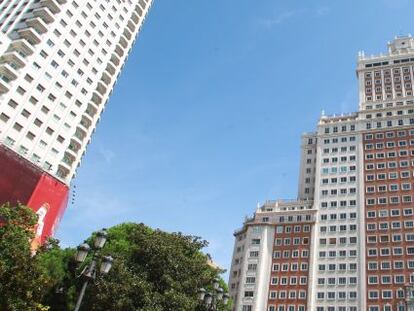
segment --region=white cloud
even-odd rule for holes
[[[329,14],[330,12],[330,8],[326,7],[318,7],[316,10],[316,15],[319,17],[325,16]]]
[[[101,145],[98,150],[100,154],[107,164],[111,164],[111,163],[115,156],[115,152],[113,150],[106,148],[105,147]]]
[[[290,19],[291,18],[295,15],[295,12],[293,11],[285,11],[281,13],[274,16],[270,18],[260,19],[259,22],[260,24],[266,26],[264,27],[270,28],[283,23]]]
[[[299,10],[286,10],[278,14],[274,14],[273,17],[259,19],[259,23],[267,28],[271,28],[282,24],[288,21],[294,17],[300,15],[308,14],[312,16],[321,17],[328,15],[331,11],[329,7],[323,6],[325,7],[309,8],[303,8]]]

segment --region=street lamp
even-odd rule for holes
[[[228,304],[230,296],[228,295],[230,294],[225,293],[223,297],[223,304],[226,305]]]
[[[203,301],[205,297],[206,291],[204,288],[200,288],[198,292],[199,296],[199,300],[202,301]]]
[[[76,256],[75,254],[75,259],[78,263],[82,263],[86,258],[90,250],[90,246],[86,243],[82,243],[84,244],[79,245],[77,249]]]
[[[206,306],[210,307],[212,305],[213,299],[213,298],[212,294],[208,293],[206,293],[204,301],[205,301]]]
[[[224,293],[224,289],[220,287],[219,279],[215,278],[213,280],[211,285],[213,289],[210,293],[203,288],[199,288],[198,295],[200,303],[201,304],[205,306],[207,310],[211,311],[215,311],[218,310],[218,306],[221,304],[223,305],[227,305],[229,300],[229,295],[226,293]]]
[[[107,237],[107,233],[105,229],[101,229],[103,230],[98,231],[95,238],[94,243],[95,248],[97,249],[101,249],[104,245],[106,243]]]
[[[107,274],[111,268],[113,263],[113,258],[110,256],[104,256],[102,260],[101,266],[100,269],[100,273],[103,274]]]
[[[219,288],[216,290],[217,294],[217,298],[219,301],[223,299],[224,291],[222,288]]]
[[[86,242],[78,246],[77,251],[75,255],[75,259],[78,263],[82,263],[90,252],[92,249],[92,260],[90,264],[83,270],[80,276],[84,278],[84,282],[76,304],[74,311],[78,311],[82,302],[88,284],[91,280],[95,280],[97,275],[97,263],[100,258],[101,263],[99,269],[99,273],[103,275],[107,274],[110,270],[112,266],[113,262],[113,258],[110,256],[106,256],[100,257],[100,251],[105,244],[108,236],[106,230],[102,229],[103,230],[98,231],[94,239],[93,247],[91,248]]]
[[[214,290],[217,290],[218,289],[220,285],[219,280],[218,278],[214,278],[213,281],[213,286]]]

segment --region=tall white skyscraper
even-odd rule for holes
[[[0,165],[0,203],[19,201],[30,206],[36,211],[46,204],[48,211],[42,236],[53,234],[53,227],[66,206],[68,187],[75,173],[124,64],[153,0],[2,0],[0,4]]]
[[[359,89],[359,110],[353,113],[328,116],[323,113],[313,133],[307,133],[302,136],[298,201],[269,201],[258,207],[253,217],[246,219],[241,229],[235,232],[235,243],[229,285],[235,311],[414,311],[414,95],[413,91],[414,71],[414,38],[410,36],[396,37],[388,46],[388,53],[369,57],[362,52],[358,55],[357,74]]]

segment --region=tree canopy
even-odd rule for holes
[[[8,204],[0,207],[0,309],[14,311],[26,310],[30,311],[35,310],[41,310],[40,302],[43,294],[43,288],[46,281],[45,275],[43,274],[36,257],[32,258],[30,242],[34,235],[33,228],[37,221],[36,216],[29,208],[19,205],[12,207]]]
[[[101,252],[102,255],[111,255],[115,259],[110,274],[98,278],[88,286],[81,310],[104,311],[110,310],[125,311],[162,311],[167,310],[176,311],[205,310],[198,305],[197,292],[200,287],[206,287],[220,272],[207,265],[207,256],[201,251],[208,243],[199,237],[177,233],[169,233],[137,223],[124,223],[108,229],[108,240]],[[22,206],[12,207],[7,205],[0,207],[0,297],[0,310],[40,310],[46,306],[53,310],[61,311],[73,309],[79,291],[82,284],[82,278],[78,277],[82,271],[83,265],[78,267],[74,261],[75,248],[62,249],[56,240],[50,240],[32,257],[30,250],[30,239],[33,235],[33,226],[36,222],[36,215],[29,209]],[[222,305],[220,310],[231,310]],[[92,246],[92,237],[87,241]]]

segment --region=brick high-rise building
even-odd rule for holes
[[[39,224],[36,231],[40,239],[53,234],[54,228],[66,206],[69,186],[98,122],[153,0],[5,0],[0,2],[0,204],[6,202],[27,204],[39,214]]]
[[[235,232],[236,239],[230,275],[229,285],[235,311],[363,311],[395,311],[414,310],[414,100],[412,83],[414,78],[414,39],[410,36],[395,38],[388,46],[387,55],[366,57],[363,53],[359,54],[357,69],[359,85],[359,111],[348,115],[329,116],[321,115],[316,132],[302,135],[302,146],[298,202],[268,202],[258,208],[253,217],[245,221],[242,229]]]

